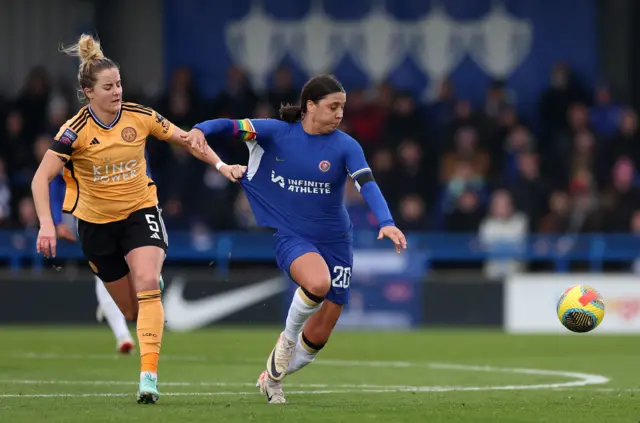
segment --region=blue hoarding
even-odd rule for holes
[[[238,64],[248,72],[253,83],[259,88],[267,86],[274,69],[284,62],[292,67],[299,83],[309,75],[326,71],[334,72],[351,89],[381,81],[388,81],[397,87],[409,89],[424,98],[433,93],[438,81],[449,75],[461,96],[480,104],[491,79],[504,79],[517,97],[517,104],[525,114],[534,114],[539,93],[548,86],[550,69],[557,60],[564,60],[575,68],[586,84],[593,84],[597,77],[596,0],[349,0],[347,8],[343,0],[236,0],[229,2],[198,0],[165,0],[165,58],[168,75],[176,68],[187,65],[193,68],[198,80],[208,96],[214,96],[224,85],[228,66]]]

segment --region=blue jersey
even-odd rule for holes
[[[344,203],[345,182],[348,176],[354,178],[371,171],[359,143],[350,136],[339,130],[324,135],[311,135],[305,132],[301,123],[289,123],[272,119],[247,119],[235,122],[247,133],[253,133],[252,140],[245,141],[250,151],[250,156],[246,174],[241,182],[259,225],[277,229],[281,232],[295,234],[311,240],[324,241],[343,239],[349,236],[353,227]]]

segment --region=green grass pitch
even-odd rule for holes
[[[156,405],[138,405],[135,400],[139,369],[138,356],[121,357],[115,354],[115,344],[107,328],[9,327],[0,329],[0,421],[13,423],[138,422],[279,422],[427,422],[431,423],[532,422],[640,422],[640,336],[601,336],[597,334],[556,336],[517,336],[487,331],[337,332],[314,364],[284,380],[288,405],[268,405],[254,385],[278,334],[278,329],[215,328],[189,333],[165,333],[160,364],[159,386],[162,396]]]

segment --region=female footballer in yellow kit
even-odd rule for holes
[[[123,102],[120,73],[117,64],[103,55],[99,42],[89,35],[81,35],[78,44],[64,50],[68,54],[80,57],[78,78],[83,98],[89,103],[61,127],[54,142],[40,164],[32,183],[32,191],[41,227],[38,235],[37,250],[47,256],[56,256],[56,234],[49,205],[49,182],[64,168],[66,188],[63,210],[77,217],[79,238],[84,255],[94,273],[104,282],[107,289],[127,319],[137,321],[137,333],[141,357],[141,371],[138,403],[155,403],[160,395],[157,388],[157,369],[164,325],[164,317],[159,280],[168,245],[167,235],[158,206],[156,186],[146,173],[145,147],[147,136],[177,143],[190,150],[195,157],[217,168],[225,177],[234,182],[245,172],[243,166],[225,164],[207,145],[195,150],[186,140],[186,133],[150,108],[132,103]]]

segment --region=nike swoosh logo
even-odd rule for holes
[[[270,362],[271,362],[271,367],[270,372],[273,377],[277,379],[278,378],[280,378],[281,374],[282,373],[277,372],[275,364],[275,352],[277,347],[273,349]]]
[[[282,162],[286,160],[285,159],[281,159],[278,157],[276,157],[276,161],[278,162]]]
[[[167,328],[178,331],[186,331],[198,328],[231,315],[248,307],[263,301],[286,290],[288,284],[280,276],[243,287],[196,300],[186,301],[183,294],[187,282],[181,277],[175,277],[163,296],[163,304],[166,315]]]

